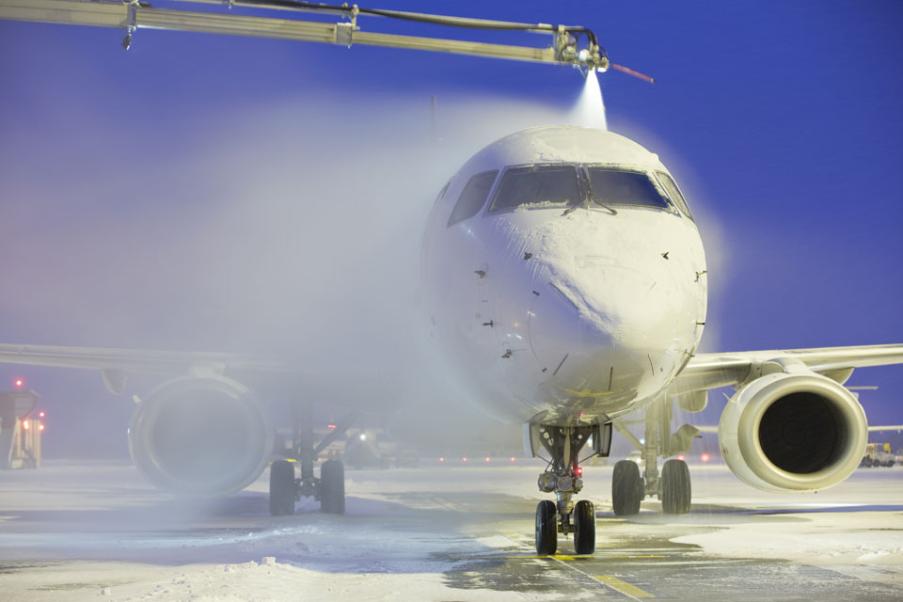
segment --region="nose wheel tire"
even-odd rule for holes
[[[672,459],[665,462],[661,476],[661,497],[663,513],[672,514],[684,514],[690,512],[691,502],[691,483],[689,470],[685,461]]]
[[[345,510],[345,494],[344,471],[343,463],[339,460],[328,460],[321,466],[320,487],[320,495],[321,511],[325,513],[336,514],[344,514]]]
[[[549,500],[543,500],[537,505],[535,521],[535,542],[537,554],[544,555],[554,555],[557,550],[557,513],[555,503]]]
[[[273,461],[270,467],[269,494],[269,507],[271,515],[276,516],[294,514],[297,486],[295,481],[294,464],[285,460]]]
[[[595,549],[595,514],[594,505],[589,500],[581,500],[576,503],[573,511],[574,531],[574,546],[577,554],[593,554]]]
[[[639,467],[635,462],[628,460],[621,460],[615,464],[612,481],[612,503],[614,513],[619,516],[631,516],[639,513],[641,501],[645,496],[645,490],[643,480],[640,474]]]

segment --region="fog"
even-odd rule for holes
[[[313,401],[321,423],[338,419],[351,407],[361,409],[367,426],[388,426],[413,444],[442,450],[475,448],[475,453],[518,450],[520,425],[501,425],[482,413],[446,369],[426,336],[418,271],[424,222],[438,191],[467,158],[493,140],[523,128],[561,123],[607,128],[602,90],[594,73],[584,79],[576,75],[557,106],[500,96],[367,94],[358,97],[320,92],[243,104],[227,103],[182,115],[176,105],[148,118],[124,121],[129,112],[75,103],[53,106],[45,122],[11,124],[3,150],[6,166],[0,189],[7,217],[0,266],[14,293],[0,297],[0,312],[7,317],[6,338],[12,342],[248,353],[285,362],[290,376],[240,375],[284,417],[287,402]],[[23,369],[49,409],[46,451],[52,456],[124,455],[131,402],[111,397],[94,373]],[[691,201],[701,224],[710,263],[723,256],[714,225],[690,190]],[[135,375],[126,392],[144,395],[163,379]],[[663,152],[658,139],[626,131],[656,152]],[[691,170],[672,168],[677,154],[661,154],[679,178]]]
[[[466,423],[483,422],[425,343],[418,267],[424,220],[439,189],[468,157],[491,141],[522,128],[548,124],[604,125],[604,109],[594,76],[576,105],[546,106],[505,97],[334,97],[324,93],[242,106],[212,107],[201,120],[170,119],[128,128],[102,110],[57,107],[50,123],[12,129],[7,149],[21,142],[0,188],[7,211],[7,252],[0,257],[0,268],[16,292],[0,299],[14,342],[251,353],[287,362],[294,377],[250,380],[274,401],[313,400],[322,410],[322,419],[336,419],[349,405],[364,408],[374,423],[403,422],[414,433],[424,414],[448,428],[420,434],[433,442],[443,434],[454,440]],[[36,390],[51,392],[47,447],[51,454],[70,455],[124,448],[122,435],[131,404],[111,402],[93,374],[26,369]],[[128,389],[141,395],[160,379],[138,377]],[[118,439],[114,448],[99,443],[99,439]]]

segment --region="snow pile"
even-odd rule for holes
[[[838,518],[833,512],[797,514],[782,514],[773,520],[762,519],[740,523],[708,523],[719,528],[708,532],[682,536],[671,539],[674,543],[690,544],[702,547],[705,553],[721,556],[772,559],[777,558],[828,568],[856,577],[903,585],[903,544],[897,528],[888,528],[888,516],[886,512],[869,512],[849,513],[842,528],[837,524]]]

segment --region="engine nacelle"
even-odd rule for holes
[[[130,452],[137,467],[155,486],[178,493],[208,495],[221,495],[241,490],[255,480],[265,468],[272,452],[274,433],[268,413],[246,386],[225,377],[186,377],[164,383],[138,404],[129,431]]]
[[[783,491],[810,491],[823,489],[841,483],[857,468],[863,456],[868,438],[868,427],[865,413],[855,396],[834,380],[808,371],[793,373],[776,373],[757,378],[737,391],[725,408],[719,424],[719,439],[722,456],[736,476],[748,484],[761,489]]]

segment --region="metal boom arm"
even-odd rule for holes
[[[137,29],[155,29],[211,33],[337,44],[349,47],[354,44],[440,52],[530,62],[570,65],[586,69],[607,70],[610,64],[590,31],[585,28],[450,17],[417,13],[363,9],[355,5],[332,6],[280,0],[270,2],[218,0],[182,0],[189,3],[325,14],[347,19],[333,23],[292,18],[280,18],[209,11],[192,12],[178,8],[158,8],[137,0],[0,0],[0,19],[34,22],[118,28],[126,33],[122,44],[127,50]],[[437,25],[481,29],[526,31],[553,35],[553,45],[543,48],[521,45],[500,44],[443,38],[360,31],[356,19],[363,16],[391,18]],[[577,41],[582,35],[587,38],[587,46],[578,50]]]

